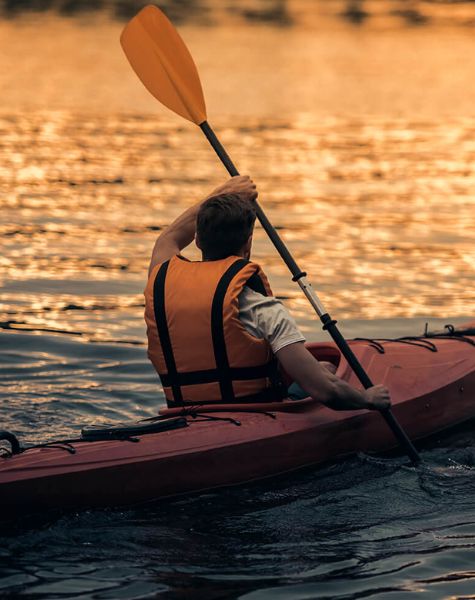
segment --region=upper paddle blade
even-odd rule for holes
[[[182,39],[166,16],[156,6],[150,5],[144,8],[127,24],[122,33],[120,41],[128,60],[140,79],[153,96],[173,111],[198,125],[206,121],[206,108],[199,76],[193,60]]]

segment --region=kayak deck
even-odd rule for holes
[[[252,405],[217,405],[195,408],[186,415],[187,427],[131,437],[124,440],[93,441],[34,448],[8,458],[0,458],[0,507],[17,513],[55,508],[79,508],[121,505],[242,483],[341,458],[357,452],[377,452],[394,448],[397,442],[377,411],[333,411],[311,399]],[[395,341],[354,340],[350,342],[353,351],[373,381],[387,385],[391,391],[393,413],[412,440],[420,439],[475,417],[475,336],[457,339],[450,338]],[[328,360],[337,366],[337,375],[356,387],[361,387],[350,367],[333,343],[308,344],[309,350],[321,360]],[[161,414],[166,417],[183,414],[183,409],[162,409]]]

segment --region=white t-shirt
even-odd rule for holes
[[[294,319],[280,301],[273,297],[267,297],[253,290],[248,287],[244,287],[238,298],[239,306],[239,319],[249,333],[259,339],[266,339],[269,343],[274,354],[286,346],[298,342],[304,342],[305,338],[300,331]]]

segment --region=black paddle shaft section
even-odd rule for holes
[[[298,266],[277,232],[270,222],[258,203],[256,201],[256,209],[257,217],[259,221],[284,261],[292,274],[295,282],[305,274]],[[206,120],[200,126],[200,127],[213,148],[231,176],[239,176],[240,174],[224,148]]]
[[[327,331],[330,335],[365,389],[372,387],[374,385],[342,334],[336,326],[336,322],[327,313],[321,316],[321,320],[323,324],[323,329]],[[390,409],[387,409],[379,411],[392,431],[394,435],[411,460],[412,463],[416,465],[422,462],[420,456],[411,441],[394,416]]]
[[[329,314],[325,313],[319,316],[323,324],[323,329],[326,329],[366,390],[374,385],[373,384],[336,325],[336,321],[331,318]],[[275,229],[270,222],[257,202],[256,207],[257,218],[292,274],[293,280],[297,281],[306,275],[299,267]],[[390,409],[380,411],[393,433],[413,463],[417,464],[421,462],[421,458],[410,440],[395,418]],[[204,134],[231,176],[239,176],[239,172],[207,121],[205,121],[199,125]]]

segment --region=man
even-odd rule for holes
[[[148,354],[160,377],[169,407],[210,403],[230,403],[263,402],[283,398],[282,385],[276,366],[280,365],[294,382],[311,397],[334,409],[382,409],[390,406],[389,391],[380,384],[365,391],[358,391],[334,375],[334,366],[318,362],[304,346],[305,339],[284,306],[273,297],[265,275],[257,264],[249,261],[255,217],[256,186],[248,176],[237,176],[215,189],[207,199],[184,212],[160,235],[155,244],[149,270],[149,279],[145,292]],[[202,253],[202,261],[190,262],[179,253],[194,240]]]

